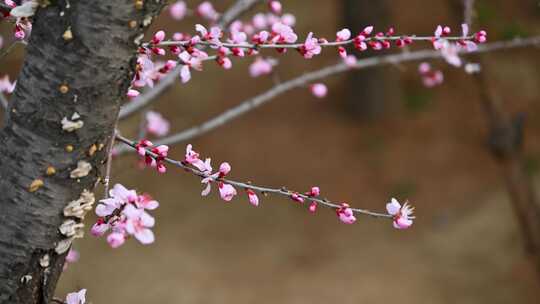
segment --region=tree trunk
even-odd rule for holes
[[[26,58],[9,109],[6,125],[0,132],[0,299],[0,303],[48,303],[52,297],[64,263],[64,257],[73,237],[80,236],[81,228],[78,224],[84,217],[64,209],[68,203],[79,200],[74,204],[91,203],[91,194],[81,195],[84,190],[92,191],[98,181],[99,169],[106,159],[108,144],[113,133],[118,111],[133,74],[138,39],[143,32],[143,23],[147,25],[159,11],[163,0],[95,0],[87,1],[45,0],[35,14],[33,31],[28,45]],[[65,119],[74,121],[71,128],[61,120]],[[62,234],[59,228],[64,222]]]

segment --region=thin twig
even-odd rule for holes
[[[111,170],[112,166],[113,154],[114,149],[113,148],[116,136],[117,136],[117,128],[118,120],[117,120],[108,146],[108,150],[106,169],[104,181],[104,197],[105,199],[109,197],[109,192],[110,178]]]
[[[340,208],[341,204],[324,199],[313,197],[302,193],[289,190],[284,187],[280,188],[272,188],[254,185],[250,183],[245,183],[218,177],[214,181],[227,183],[242,189],[255,191],[264,194],[272,194],[284,196],[290,198],[294,194],[302,198],[306,201],[313,201],[325,207],[336,209]],[[181,161],[176,160],[169,158],[164,158],[164,161],[180,168],[189,173],[201,178],[209,177],[206,174],[185,164]],[[368,210],[355,208],[351,208],[353,212],[364,215],[380,218],[393,219],[392,215],[384,213],[373,212]],[[124,143],[128,147],[135,150],[137,143],[117,134],[116,139]],[[149,149],[146,149],[146,154],[154,158],[158,156]]]
[[[201,124],[190,128],[160,140],[155,144],[161,144],[170,145],[182,142],[204,134],[248,112],[258,107],[276,97],[288,91],[327,77],[345,72],[354,69],[364,68],[388,64],[396,64],[402,62],[441,58],[442,56],[441,51],[429,50],[420,50],[422,51],[405,52],[388,55],[376,56],[363,59],[359,59],[354,67],[349,66],[344,63],[336,64],[292,79],[275,86],[263,93],[249,99]],[[485,44],[480,46],[476,52],[470,53],[461,52],[465,55],[470,54],[488,52],[497,50],[529,46],[534,45],[540,45],[540,36],[536,36],[529,38],[519,38],[507,41],[503,41]],[[120,155],[130,150],[124,147],[117,147],[116,152]]]
[[[22,44],[26,45],[27,43],[25,41],[21,41],[17,40],[18,41],[13,41],[4,51],[0,53],[0,60],[4,58],[3,57],[7,56],[17,44]]]
[[[8,107],[8,100],[6,96],[1,92],[0,93],[0,105],[5,111]]]

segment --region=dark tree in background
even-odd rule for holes
[[[401,97],[401,93],[399,87],[399,77],[396,72],[392,72],[393,67],[388,66],[380,68],[365,70],[352,71],[347,75],[346,96],[347,107],[351,110],[354,115],[366,119],[375,119],[386,111],[398,105]],[[344,18],[344,27],[352,29],[362,29],[368,25],[376,25],[376,30],[386,29],[391,26],[389,7],[392,1],[386,0],[375,1],[361,0],[343,0],[343,7],[342,11]],[[367,50],[362,56],[369,56],[374,55],[376,51]],[[354,31],[353,35],[359,34]]]

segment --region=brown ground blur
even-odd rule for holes
[[[198,151],[213,158],[214,166],[225,160],[233,165],[232,177],[264,184],[302,190],[315,184],[320,186],[325,196],[363,207],[381,210],[391,195],[410,200],[417,208],[417,220],[413,228],[404,232],[394,230],[388,222],[362,217],[355,226],[340,225],[332,211],[322,210],[314,217],[290,201],[275,197],[263,199],[260,208],[252,208],[242,196],[229,205],[221,202],[214,192],[210,198],[201,198],[199,180],[174,170],[160,177],[151,170],[138,171],[134,156],[115,160],[113,181],[150,193],[162,204],[154,213],[157,220],[155,245],[144,247],[132,241],[118,250],[109,249],[104,240],[87,237],[74,245],[82,253],[80,262],[70,266],[61,280],[58,295],[85,287],[92,303],[334,303],[525,303],[538,303],[540,281],[523,255],[521,239],[499,169],[485,148],[486,124],[478,98],[479,94],[469,75],[437,61],[445,73],[445,85],[429,90],[422,87],[414,64],[401,65],[392,69],[402,77],[403,96],[400,105],[374,123],[361,122],[344,108],[342,76],[329,79],[330,96],[324,100],[316,100],[305,90],[296,90],[211,133],[191,142]],[[251,80],[247,73],[247,61],[235,60],[234,71],[226,72],[210,66],[204,73],[197,73],[189,86],[177,86],[155,104],[154,108],[173,121],[175,131],[202,121],[269,87],[272,81],[263,79]],[[511,112],[527,111],[527,154],[528,169],[535,175],[540,161],[540,102],[538,50],[516,50],[487,55],[490,73],[488,78]],[[502,1],[480,1],[480,19],[490,31],[491,41],[518,33],[539,34],[540,8],[532,1]],[[397,32],[429,34],[437,23],[457,24],[446,1],[395,1],[393,12]],[[286,10],[298,15],[298,33],[310,31],[332,38],[339,25],[338,1],[288,1],[284,1]],[[325,55],[310,61],[300,60],[294,52],[281,57],[280,75],[284,80],[303,70],[312,70],[336,60],[330,50]],[[133,119],[121,126],[125,133],[135,135],[138,121]],[[183,155],[183,146],[176,146],[171,154],[178,159]]]

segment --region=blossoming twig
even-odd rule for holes
[[[156,86],[144,94],[139,96],[129,103],[123,106],[119,114],[119,119],[121,120],[133,114],[151,102],[167,89],[167,88],[171,86],[176,82],[182,66],[183,65],[179,64],[163,78],[160,81]],[[218,25],[224,28],[227,26],[237,18],[250,9],[257,2],[261,2],[261,0],[239,0],[225,11],[218,21]],[[206,60],[215,60],[218,56],[211,56]]]
[[[331,208],[336,210],[341,209],[343,205],[328,200],[315,197],[289,190],[284,187],[280,188],[272,188],[254,185],[250,183],[245,183],[232,180],[222,177],[217,177],[214,181],[222,182],[247,190],[258,192],[262,194],[272,194],[284,196],[288,198],[293,197],[308,201],[313,201],[325,207]],[[165,157],[163,161],[185,170],[185,171],[201,178],[205,178],[209,177],[203,172],[187,165],[180,161]],[[363,209],[355,208],[349,208],[355,213],[380,218],[394,219],[391,214],[375,212]],[[116,139],[124,143],[133,150],[136,150],[137,143],[117,134]],[[150,150],[152,149],[145,148],[146,154],[153,158],[158,158],[158,155]]]
[[[375,56],[358,60],[353,66],[344,63],[340,63],[317,70],[278,84],[265,92],[249,99],[201,124],[190,128],[160,140],[156,144],[161,144],[170,145],[188,140],[206,133],[246,113],[276,97],[288,91],[315,81],[353,69],[371,67],[386,64],[394,64],[402,62],[411,61],[440,58],[443,56],[440,51],[428,50],[405,52],[397,54]],[[528,38],[517,38],[512,40],[490,43],[480,46],[475,53],[480,53],[512,48],[522,47],[534,45],[540,45],[540,35]],[[130,113],[134,112],[144,105],[135,105],[132,103],[127,105]],[[118,156],[130,150],[123,147],[117,147],[116,152]],[[149,92],[157,90],[159,85]],[[463,54],[471,54],[464,51]],[[151,100],[145,100],[147,103]]]
[[[257,49],[298,49],[304,46],[306,43],[288,43],[266,44],[238,43],[233,43],[209,41],[201,40],[194,44],[193,44],[191,40],[176,41],[172,40],[165,40],[154,46],[190,46],[199,45],[230,48]],[[406,37],[413,41],[432,41],[434,36],[408,36],[384,36],[380,37],[376,36],[367,37],[363,40],[364,42],[377,41],[396,41],[404,39]],[[342,41],[331,41],[318,43],[319,46],[324,47],[332,47],[350,45],[355,43],[355,38]],[[475,35],[465,36],[450,36],[444,37],[445,40],[452,41],[471,40],[475,39]],[[155,45],[149,44],[146,46],[153,46]]]

